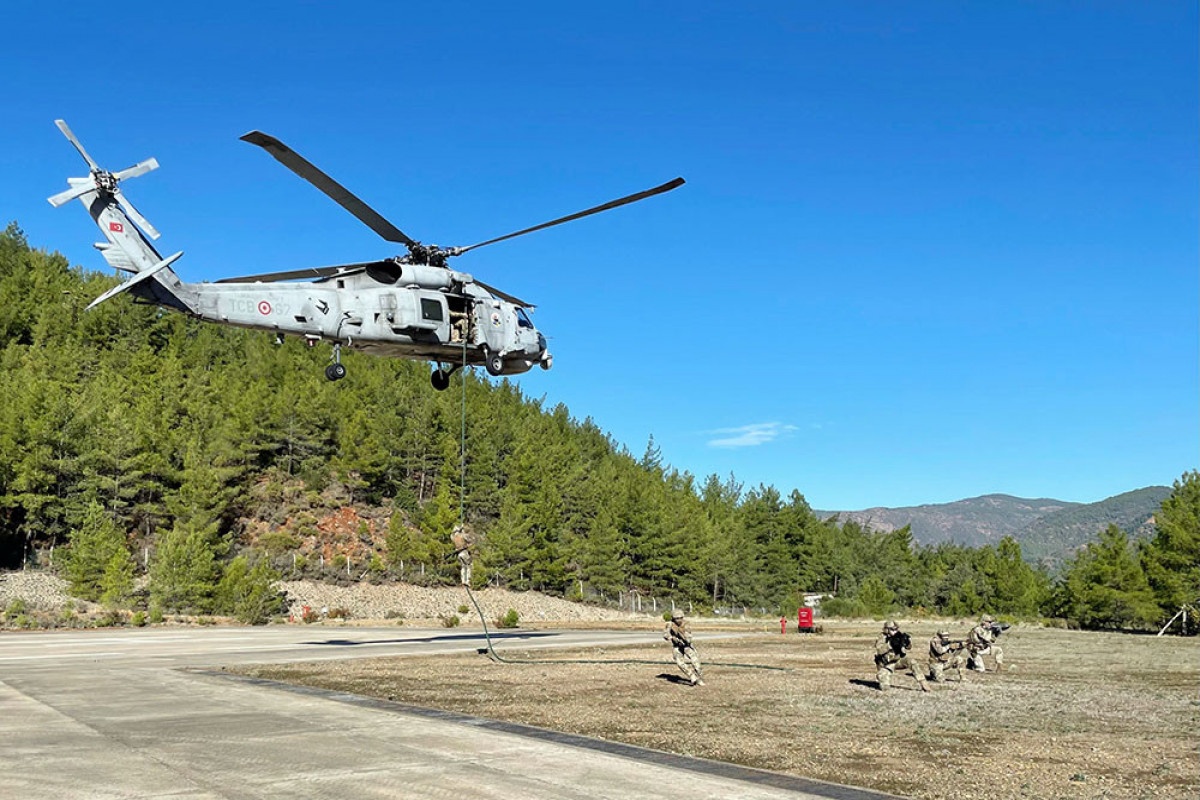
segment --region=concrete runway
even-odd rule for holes
[[[198,669],[234,664],[471,652],[484,644],[479,633],[401,628],[334,628],[290,625],[249,628],[172,628],[0,633],[0,798],[21,798],[461,798],[762,798],[832,797],[856,800],[885,797],[876,793],[455,714],[435,712],[348,695],[224,677]],[[528,649],[660,641],[654,632],[528,631],[503,633],[497,643]]]

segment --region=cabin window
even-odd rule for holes
[[[531,321],[523,308],[517,308],[518,327],[532,329],[535,327]]]
[[[435,299],[421,298],[421,304],[422,318],[426,320],[443,321],[444,317],[441,302]]]

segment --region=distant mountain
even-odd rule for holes
[[[1110,524],[1114,524],[1135,538],[1141,538],[1154,534],[1154,516],[1159,510],[1163,501],[1172,491],[1170,487],[1152,486],[1128,492],[1091,504],[1077,505],[1050,513],[1033,521],[1014,536],[1022,543],[1023,555],[1029,560],[1059,560],[1093,539]]]
[[[915,541],[921,544],[934,544],[947,541],[973,546],[994,545],[1007,534],[1021,543],[1026,560],[1056,563],[1070,556],[1074,550],[1089,541],[1110,524],[1115,524],[1135,536],[1144,536],[1153,531],[1153,516],[1171,491],[1169,487],[1153,486],[1115,496],[1095,503],[1083,504],[1044,498],[1030,499],[1001,494],[994,494],[947,503],[895,508],[878,507],[857,511],[816,511],[822,517],[837,516],[878,530],[889,531],[910,525]]]

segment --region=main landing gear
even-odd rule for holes
[[[450,377],[459,369],[461,365],[453,364],[447,368],[439,363],[438,367],[432,372],[430,377],[432,386],[436,391],[444,391],[449,387]]]
[[[334,343],[333,348],[332,363],[325,368],[325,377],[330,381],[337,381],[343,379],[347,373],[345,366],[340,361],[340,343]]]

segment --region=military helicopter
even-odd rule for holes
[[[280,344],[286,335],[303,336],[310,347],[322,341],[333,342],[331,361],[324,373],[331,382],[344,378],[347,370],[341,362],[342,345],[364,352],[435,363],[430,382],[438,391],[448,388],[451,374],[467,365],[482,365],[493,377],[523,373],[538,365],[548,370],[553,362],[545,337],[530,321],[531,304],[446,265],[449,259],[476,249],[648,198],[682,186],[682,178],[558,219],[464,247],[442,247],[413,240],[348,190],[273,136],[255,130],[239,138],[257,145],[339,204],[385,240],[405,245],[408,253],[382,260],[227,278],[211,283],[183,283],[171,268],[182,252],[163,258],[148,241],[161,235],[121,193],[119,182],[150,172],[160,166],[154,157],[115,173],[100,168],[63,120],[54,122],[88,164],[88,178],[68,178],[70,188],[47,199],[55,208],[79,198],[106,239],[95,246],[111,267],[134,275],[90,303],[88,309],[127,291],[139,301],[183,312],[206,321],[272,332]]]

